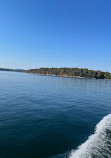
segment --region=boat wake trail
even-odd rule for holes
[[[77,150],[71,152],[71,153],[69,157],[70,158],[111,158],[111,114],[110,114],[106,116],[96,125],[95,132],[93,135],[89,136],[88,140],[77,148]]]

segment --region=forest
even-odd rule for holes
[[[88,78],[103,79],[111,79],[111,73],[107,72],[104,72],[99,70],[95,71],[96,70],[90,70],[86,68],[68,68],[64,67],[62,68],[46,68],[32,69],[25,71],[28,73],[36,73],[34,74],[38,73],[36,74],[49,75],[60,76],[69,77],[84,78]]]

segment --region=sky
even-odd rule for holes
[[[15,68],[26,69],[44,67],[73,67],[86,68],[111,72],[111,0],[0,0],[0,67],[9,68]]]

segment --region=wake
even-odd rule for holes
[[[77,150],[71,152],[71,153],[69,157],[70,158],[111,158],[111,114],[110,114],[106,116],[96,125],[95,132],[93,135],[89,136],[88,140],[77,148]]]

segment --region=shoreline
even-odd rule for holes
[[[62,76],[58,75],[45,74],[35,73],[29,72],[31,73],[27,72],[25,73],[37,75],[44,76],[57,77],[70,78],[83,79],[89,79],[102,80],[111,80],[111,79],[105,79],[93,78],[88,77],[74,76],[60,75]]]
[[[45,76],[58,77],[68,78],[72,78],[83,79],[97,79],[95,78],[91,78],[78,76],[71,76],[63,75],[59,75],[45,74],[35,73],[29,72],[31,73],[27,72],[25,73],[38,75]],[[111,80],[109,79],[101,79],[104,80]]]
[[[72,78],[83,79],[90,79],[103,80],[111,80],[111,79],[107,79],[103,78],[105,79],[99,78],[93,78],[87,77],[75,76],[61,75],[47,74],[35,73],[31,72],[27,72],[27,70],[25,71],[16,71],[4,70],[0,70],[0,71],[4,72],[8,71],[6,72],[20,72],[30,74],[32,74],[44,76],[58,77],[68,78]]]
[[[91,78],[98,79],[111,79],[111,73],[109,72],[105,72],[98,70],[90,70],[86,68],[69,68],[65,67],[61,68],[63,67],[59,68],[46,68],[42,67],[44,68],[32,69],[26,70],[27,73],[40,74],[48,76],[66,77],[69,78],[89,78],[93,79]]]

